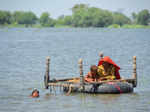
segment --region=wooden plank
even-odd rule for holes
[[[75,80],[81,79],[78,77],[73,77],[75,78],[71,78],[59,79],[53,80],[49,80],[49,82],[61,82],[71,80],[77,79]]]
[[[126,79],[114,80],[108,80],[100,81],[99,83],[112,82],[116,82],[120,81],[121,83],[122,81],[131,82],[137,80],[133,78],[130,79]],[[61,82],[71,80],[80,80],[80,77],[76,77],[72,78],[68,78],[62,79],[57,79],[53,81],[53,80],[48,81],[51,82]],[[87,83],[87,82],[86,81],[86,83]],[[98,82],[97,81],[97,83],[98,83]]]
[[[49,86],[53,86],[64,87],[70,87],[68,86],[80,88],[80,85],[75,84],[71,84],[61,83],[48,83]]]
[[[72,85],[72,87],[78,87],[75,85],[79,84],[80,85],[79,83],[71,83],[71,82],[67,84],[67,82],[66,81],[74,78],[67,78],[69,79],[65,79],[65,81],[60,80],[56,82],[49,82],[48,85],[51,86],[56,86],[69,87],[67,86]],[[93,82],[91,83],[85,82],[85,85],[96,84],[101,84],[111,82],[126,82],[134,84],[135,80],[136,79],[122,79],[118,80],[109,80],[97,82]],[[78,77],[77,79],[79,79]],[[79,87],[80,87],[80,86],[79,85]]]

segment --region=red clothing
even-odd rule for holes
[[[105,62],[106,62],[110,64],[114,65],[115,69],[116,67],[116,72],[115,73],[116,79],[120,79],[120,75],[119,72],[120,68],[116,63],[115,65],[115,61],[114,63],[111,58],[108,56],[103,57],[105,58],[100,59],[99,64],[98,62],[98,66],[102,65],[104,61]]]

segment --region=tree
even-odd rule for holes
[[[39,20],[41,25],[47,27],[54,26],[54,21],[51,17],[50,19],[50,14],[47,12],[43,12],[41,15]]]
[[[72,25],[72,16],[65,16],[64,19],[64,24],[67,25]]]
[[[121,13],[117,12],[113,13],[113,24],[117,24],[121,26],[125,24],[127,24],[131,23],[131,21],[128,17]]]
[[[83,4],[76,4],[72,9],[72,14],[73,12],[72,19],[72,25],[76,27],[83,27],[87,25],[83,22],[87,22],[85,21],[84,20],[88,18],[87,15],[88,17],[87,12],[89,7],[87,6],[89,5]]]
[[[106,10],[98,9],[100,8],[90,7],[83,7],[83,6],[81,7],[77,6],[79,7],[77,11],[77,8],[76,11],[73,12],[73,18],[72,16],[73,20],[72,21],[74,26],[79,27],[90,27],[88,26],[97,27],[104,27],[109,25],[112,24],[113,19],[112,14],[112,13]]]
[[[12,14],[8,11],[1,11],[0,9],[0,24],[6,24],[4,23],[9,24],[11,23]]]
[[[78,27],[83,27],[83,20],[84,22],[83,18],[85,13],[84,9],[81,9],[73,13],[73,21],[72,19],[73,26]]]
[[[14,11],[13,17],[13,21],[19,24],[24,24],[28,26],[29,25],[35,24],[37,20],[37,19],[36,15],[32,12],[26,12],[20,11],[16,11],[15,13]]]
[[[106,27],[112,24],[113,20],[112,13],[106,10],[98,9],[95,8],[95,11],[92,12],[93,18],[93,26],[96,27]]]
[[[150,21],[150,14],[148,10],[144,9],[145,10],[140,11],[137,16],[137,23],[143,25],[148,25],[148,24]]]
[[[137,14],[133,12],[132,15],[132,20],[135,25],[137,22]]]
[[[21,16],[24,14],[21,14],[25,12],[19,11],[15,11],[13,14],[13,22],[20,23],[21,20]]]
[[[65,24],[64,21],[65,16],[63,15],[61,15],[61,17],[60,15],[56,21],[56,24],[59,25],[64,25]]]
[[[75,13],[75,12],[80,10],[83,9],[85,10],[89,8],[90,7],[86,4],[78,4],[74,5],[74,7],[72,8],[72,12]]]
[[[31,12],[25,12],[22,17],[22,24],[31,25],[36,23],[37,18],[35,14]]]

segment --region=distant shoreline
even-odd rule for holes
[[[31,11],[16,11],[12,12],[3,10],[0,10],[0,23],[1,27],[7,27],[11,28],[16,27],[21,27],[26,28],[24,27],[42,28],[46,27],[65,28],[90,28],[88,27],[97,28],[150,28],[150,13],[148,9],[144,9],[140,11],[137,13],[133,12],[132,15],[132,17],[129,17],[124,14],[120,12],[115,12],[99,8],[95,7],[91,7],[87,4],[76,4],[71,8],[72,12],[72,14],[70,15],[61,15],[56,19],[52,18],[49,13],[50,12],[43,12],[40,17],[37,17],[37,15]]]
[[[107,27],[75,27],[71,26],[67,25],[69,26],[65,25],[58,25],[51,27],[46,27],[39,25],[41,24],[27,25],[29,26],[22,24],[14,24],[16,25],[12,24],[8,24],[4,25],[0,25],[0,28],[116,28],[117,29],[122,28],[133,29],[137,29],[141,28],[150,29],[150,24],[149,26],[145,25],[135,25],[137,24],[132,25],[128,25],[128,24],[121,26],[117,24],[113,24]]]

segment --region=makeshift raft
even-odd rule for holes
[[[47,57],[46,60],[46,73],[44,77],[44,82],[46,90],[47,89],[50,87],[62,87],[64,92],[68,92],[66,93],[69,94],[72,92],[93,93],[102,94],[108,94],[106,93],[113,94],[124,93],[128,93],[133,92],[134,89],[137,85],[137,80],[136,63],[136,56],[133,56],[133,73],[132,78],[128,79],[110,80],[103,81],[90,83],[84,81],[83,71],[83,67],[82,60],[81,58],[79,61],[80,77],[71,78],[61,79],[56,79],[50,80],[50,72],[49,67],[50,61],[50,57]],[[103,58],[103,54],[101,53],[100,52],[100,57]]]

